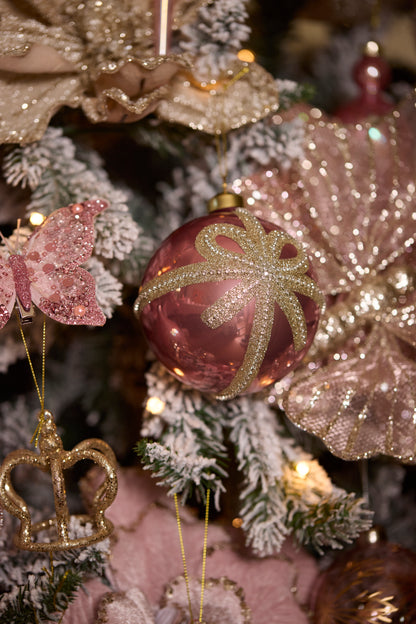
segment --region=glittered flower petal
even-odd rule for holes
[[[23,254],[31,284],[32,301],[46,314],[57,321],[67,324],[104,325],[105,317],[95,299],[95,280],[86,270],[79,266],[89,258],[93,249],[94,235],[93,217],[106,208],[107,203],[101,200],[91,200],[80,204],[75,204],[54,211],[32,235],[24,247]]]
[[[151,609],[143,593],[137,588],[132,588],[126,592],[110,593],[105,594],[100,603],[97,617],[96,624],[154,624],[154,617]]]
[[[0,74],[0,84],[2,96],[0,100],[0,143],[18,143],[23,144],[39,140],[45,131],[51,118],[59,108],[66,105],[72,107],[79,106],[82,89],[81,83],[77,76],[71,75],[60,76],[43,74],[35,77],[23,74],[4,74]]]
[[[90,257],[94,242],[94,217],[106,208],[107,203],[101,200],[91,200],[80,204],[76,204],[56,210],[32,234],[23,250],[27,267],[34,277],[38,277],[39,273],[48,274],[52,268],[64,267],[73,262],[80,264],[84,262]]]
[[[156,55],[157,23],[154,13],[155,4],[151,1],[118,0],[114,2],[80,2],[76,0],[27,0],[17,3],[6,0],[0,0],[0,87],[2,94],[0,105],[0,142],[5,143],[27,143],[40,139],[53,115],[63,106],[82,107],[91,121],[133,121],[151,112],[159,99],[166,95],[164,87],[181,65],[185,65],[184,55],[177,56],[180,60],[172,71],[171,56],[164,54],[163,58]],[[132,81],[126,78],[124,68],[132,61],[138,65],[149,65],[149,72],[153,72],[155,60],[170,71],[156,71],[158,84],[151,88],[152,76],[145,89],[141,88],[141,79],[135,82],[136,91],[131,91]],[[205,0],[178,0],[172,4],[172,21],[168,30],[177,30],[196,17],[197,9]],[[104,74],[110,76],[108,84],[102,84]]]
[[[168,90],[167,84],[180,69],[190,65],[185,58],[178,55],[170,55],[141,61],[131,58],[124,60],[117,64],[115,70],[101,73],[93,83],[97,95],[89,97],[85,96],[82,103],[83,110],[92,121],[97,122],[106,121],[116,123],[137,121],[154,110],[161,98],[166,97]]]
[[[55,269],[47,275],[40,276],[38,281],[32,285],[32,298],[35,305],[51,318],[61,323],[73,325],[90,325],[99,326],[104,324],[106,319],[96,301],[95,288],[95,280],[86,270],[79,267],[71,267],[67,269]]]
[[[244,600],[244,591],[232,581],[224,577],[218,579],[207,579],[204,588],[204,598],[203,621],[209,624],[247,624],[252,623],[251,612]],[[189,619],[189,611],[187,589],[184,577],[180,576],[168,585],[162,605],[176,610],[182,617],[181,621]],[[191,578],[189,584],[189,590],[192,610],[195,618],[199,614],[201,583],[198,579]]]
[[[225,77],[222,82],[218,81],[217,89],[206,90],[195,82],[190,80],[190,76],[183,73],[178,74],[172,81],[169,96],[158,105],[156,112],[158,116],[167,121],[181,124],[212,134],[216,134],[238,128],[248,123],[255,122],[263,118],[273,111],[278,110],[278,91],[277,86],[271,75],[254,62],[249,65],[238,62],[232,69],[232,75]],[[239,79],[235,79],[241,70],[249,69]]]
[[[284,401],[284,407],[290,419],[305,430],[320,437],[334,454],[346,460],[354,460],[379,454],[394,456],[404,461],[414,462],[416,453],[416,366],[413,360],[405,357],[400,349],[396,339],[381,327],[375,328],[363,347],[344,361],[333,361],[325,367],[314,372],[306,368],[296,376]]]
[[[16,295],[15,286],[11,268],[0,258],[0,329],[3,328],[9,319],[13,309]]]

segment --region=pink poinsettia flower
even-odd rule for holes
[[[119,480],[119,492],[115,502],[106,514],[115,524],[114,542],[110,561],[111,591],[98,580],[87,582],[87,593],[81,591],[63,618],[63,624],[94,624],[99,622],[131,624],[173,624],[189,620],[189,611],[184,582],[177,523],[172,499],[147,476],[134,469],[120,471]],[[256,558],[243,547],[239,530],[215,521],[209,524],[204,611],[203,621],[209,624],[220,624],[232,621],[236,624],[267,624],[274,622],[281,624],[308,624],[305,604],[318,571],[315,560],[300,549],[296,549],[288,539],[279,555],[262,559]],[[181,509],[181,521],[194,615],[199,613],[200,581],[201,576],[204,522],[187,509]],[[95,476],[84,482],[84,491],[88,500],[89,485]]]
[[[416,239],[415,215],[416,187],[414,181],[416,154],[414,139],[416,125],[415,100],[412,94],[389,115],[352,124],[344,124],[314,108],[303,114],[304,123],[303,157],[287,172],[268,168],[234,185],[246,197],[254,214],[277,225],[297,239],[310,255],[320,289],[327,298],[327,305],[310,351],[290,379],[286,378],[272,390],[282,402],[286,414],[296,425],[320,438],[332,453],[346,460],[355,460],[381,454],[395,457],[402,461],[415,463],[416,433],[415,411],[416,399],[416,373],[415,358],[416,336]]]

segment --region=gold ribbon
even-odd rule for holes
[[[323,296],[313,279],[305,274],[309,267],[308,259],[300,244],[289,235],[279,230],[273,230],[267,234],[260,221],[245,208],[239,208],[234,211],[245,228],[233,224],[217,223],[204,227],[195,238],[195,248],[206,261],[177,268],[155,277],[142,286],[134,307],[138,316],[148,303],[176,289],[195,284],[225,280],[239,280],[239,284],[233,287],[202,313],[201,319],[208,327],[215,329],[229,321],[254,298],[256,303],[250,337],[243,362],[229,386],[218,395],[218,399],[231,399],[248,388],[257,375],[268,348],[274,322],[274,310],[276,302],[287,318],[292,331],[295,350],[299,351],[306,345],[307,327],[303,309],[295,293],[306,295],[323,308],[324,304]],[[236,242],[244,253],[225,249],[216,240],[218,236],[224,236]],[[286,243],[294,246],[297,252],[296,256],[287,258],[279,257]]]

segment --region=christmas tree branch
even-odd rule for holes
[[[226,450],[222,440],[223,436],[222,426],[214,405],[203,398],[200,393],[190,389],[185,389],[177,382],[159,365],[154,365],[147,375],[148,393],[147,407],[142,430],[143,435],[158,438],[159,442],[139,442],[136,449],[143,461],[145,468],[155,470],[155,476],[162,479],[161,483],[169,487],[170,494],[181,493],[184,501],[194,490],[203,500],[207,487],[212,490],[216,506],[219,509],[219,497],[224,488],[222,479],[228,475],[225,469]]]
[[[52,566],[47,554],[21,551],[13,553],[3,551],[0,555],[0,587],[2,592],[0,598],[0,621],[10,624],[37,624],[61,621],[62,616],[68,606],[74,599],[78,590],[88,578],[97,577],[105,580],[105,568],[109,553],[110,543],[108,539],[82,549],[75,549],[53,553]],[[92,528],[87,525],[82,527],[76,519],[72,519],[70,527],[71,537],[81,537]]]

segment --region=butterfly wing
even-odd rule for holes
[[[24,249],[25,259],[31,284],[32,299],[36,306],[51,318],[61,323],[75,325],[104,325],[105,317],[95,299],[95,280],[86,270],[79,266],[89,258],[93,249],[94,237],[93,219],[95,215],[104,210],[107,205],[103,200],[93,200],[55,210],[30,237]]]
[[[284,400],[284,408],[289,418],[303,429],[320,437],[334,454],[346,460],[353,460],[381,453],[399,458],[404,461],[415,461],[416,447],[416,363],[404,355],[395,337],[380,326],[373,330],[363,347],[344,361],[333,362],[314,372],[306,369],[296,378]]]
[[[0,260],[0,329],[4,327],[11,315],[15,303],[16,295],[15,285],[11,268],[1,257]]]

